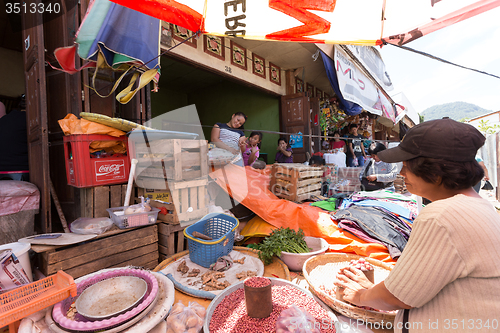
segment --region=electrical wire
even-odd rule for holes
[[[465,69],[473,71],[500,79],[500,76],[495,75],[484,71],[482,71],[468,67],[457,64],[427,53],[410,48],[406,46],[392,44],[388,43],[384,40],[383,39],[383,44],[386,45],[391,45],[408,51],[416,53],[435,60],[448,64]]]

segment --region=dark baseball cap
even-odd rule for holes
[[[392,163],[404,161],[418,157],[423,157],[438,158],[452,161],[463,162],[474,160],[478,149],[485,143],[485,137],[476,128],[471,125],[463,123],[450,119],[438,119],[424,122],[415,126],[408,131],[397,147],[381,151],[376,155],[384,162]]]

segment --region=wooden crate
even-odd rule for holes
[[[337,192],[349,193],[359,191],[361,191],[361,184],[359,176],[363,169],[363,167],[339,167],[338,170],[338,180],[337,178],[338,185],[336,189]]]
[[[292,201],[300,202],[309,198],[313,195],[321,195],[321,189],[323,169],[322,167],[315,167],[292,163],[275,163],[272,168],[271,175],[270,189],[278,197]]]
[[[158,239],[159,261],[161,262],[166,259],[177,253],[181,252],[187,249],[187,241],[182,233],[186,226],[174,225],[161,222],[158,225]]]
[[[123,184],[121,185],[116,185],[100,186],[80,189],[80,206],[81,208],[79,216],[84,217],[109,217],[109,213],[105,209],[112,207],[122,207],[125,200],[127,184]]]
[[[156,267],[158,263],[158,225],[153,225],[123,230],[116,228],[84,243],[65,246],[52,246],[32,245],[32,249],[38,253],[40,262],[40,270],[47,276],[55,273],[59,270],[63,270],[75,278],[106,268],[130,266],[137,266],[152,269]]]
[[[163,203],[153,200],[150,201],[151,206],[161,209],[163,206],[168,211],[166,215],[160,212],[158,215],[158,220],[174,224],[178,224],[184,221],[189,221],[199,219],[208,213],[208,195],[207,191],[208,183],[208,178],[204,178],[181,182],[168,182],[168,188],[165,190],[160,190],[137,188],[137,197],[142,196],[163,201]]]
[[[189,180],[207,176],[209,171],[208,166],[208,145],[206,140],[163,139],[151,141],[147,143],[135,143],[131,148],[131,156],[135,156],[138,161],[135,181],[137,186],[142,188],[165,189],[165,181],[178,181]]]

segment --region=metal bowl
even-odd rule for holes
[[[122,313],[136,306],[142,299],[146,293],[147,289],[147,282],[141,278],[133,276],[119,276],[101,281],[87,288],[78,298],[75,303],[77,312],[88,319],[95,320],[100,320],[112,317]]]

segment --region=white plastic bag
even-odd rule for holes
[[[307,311],[295,305],[292,305],[287,309],[281,312],[280,316],[276,323],[276,333],[286,333],[290,332],[299,333],[320,333],[321,323],[316,321]]]
[[[70,224],[70,228],[73,233],[82,234],[101,234],[108,230],[112,227],[113,223],[111,219],[106,217],[90,218],[86,218],[80,217]]]
[[[205,308],[196,302],[189,302],[189,306],[184,306],[180,301],[173,306],[167,319],[167,326],[168,328],[166,333],[198,333],[202,329],[205,317],[206,312]]]

